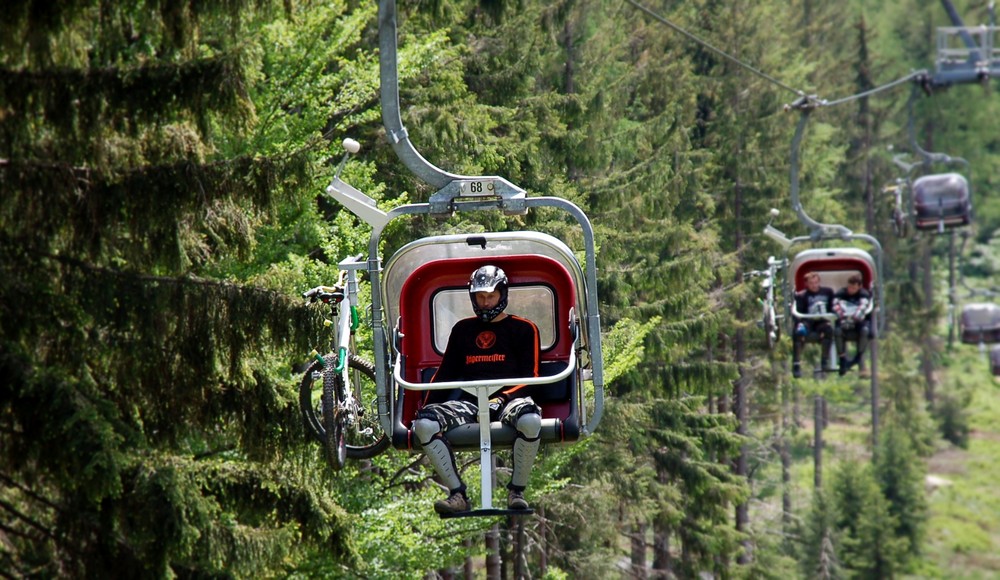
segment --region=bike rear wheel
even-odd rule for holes
[[[347,457],[353,459],[366,459],[376,456],[388,448],[390,441],[382,429],[378,416],[375,371],[373,364],[352,354],[348,360],[349,372],[354,389],[354,395],[358,402],[357,425],[344,425],[343,433]],[[306,430],[313,439],[325,446],[327,440],[321,402],[323,387],[323,365],[315,360],[305,372],[300,385],[300,408]],[[334,360],[335,354],[327,354],[327,360]]]
[[[766,344],[769,350],[775,347],[777,339],[776,327],[773,312],[769,306],[765,304],[763,308],[762,324],[765,336]]]

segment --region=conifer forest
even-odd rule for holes
[[[993,3],[985,0],[227,0],[10,0],[0,12],[0,578],[594,578],[1000,578],[1000,355],[1000,314],[1000,285],[992,281],[1000,270],[1000,177],[1000,41]],[[383,119],[379,12],[396,5],[399,111],[409,140],[425,160],[452,175],[500,176],[533,197],[561,198],[580,208],[594,226],[596,287],[603,354],[603,416],[592,434],[540,449],[526,492],[530,515],[440,518],[431,507],[447,491],[422,453],[393,447],[335,470],[300,409],[300,384],[316,349],[330,351],[329,309],[302,298],[306,289],[337,283],[342,259],[368,253],[373,226],[325,193],[335,175],[372,198],[381,212],[426,202],[439,191],[401,161]],[[793,366],[793,295],[804,274],[834,248],[842,254],[825,264],[860,264],[873,299],[872,338],[858,366],[820,369],[822,344],[806,341],[800,369]],[[498,211],[411,216],[387,222],[378,244],[381,261],[411,240],[451,233],[532,231],[577,243],[576,224],[541,206],[526,213]],[[946,221],[942,191],[929,206],[919,180],[947,174],[966,183],[967,203]],[[373,360],[371,275],[360,275],[358,356]],[[457,463],[477,504],[481,474],[478,452],[461,452]],[[496,501],[506,501],[510,446],[495,449]],[[343,140],[360,142],[360,152],[345,157]]]

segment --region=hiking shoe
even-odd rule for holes
[[[460,492],[455,492],[445,499],[439,500],[434,503],[434,510],[439,514],[450,514],[468,511],[470,508],[468,499]]]
[[[523,496],[523,491],[508,490],[508,498],[507,505],[509,510],[527,510],[529,506]]]
[[[859,370],[859,377],[862,378],[870,378],[871,376],[871,372],[868,368],[864,368]]]
[[[792,374],[794,378],[801,378],[802,375],[800,366],[796,363],[793,367]]]
[[[840,376],[845,376],[849,368],[849,364],[845,357],[841,357],[839,361],[839,367],[838,372]]]

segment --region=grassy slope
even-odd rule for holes
[[[976,346],[957,346],[943,379],[950,387],[971,389],[973,397],[969,407],[971,432],[967,449],[948,447],[940,450],[928,460],[928,476],[943,478],[946,484],[929,490],[928,496],[931,514],[927,529],[926,560],[934,564],[944,578],[1000,578],[1000,385],[991,378],[985,356],[978,353]]]

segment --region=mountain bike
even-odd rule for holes
[[[329,325],[336,325],[335,351],[322,355],[316,349],[310,354],[314,359],[304,374],[300,384],[299,397],[300,407],[307,431],[323,446],[325,456],[332,468],[340,470],[348,459],[366,459],[376,456],[387,448],[390,442],[380,425],[377,408],[376,379],[374,365],[355,354],[355,332],[359,324],[357,304],[357,271],[367,265],[356,257],[340,262],[340,277],[336,286],[317,286],[302,294],[311,302],[319,301],[330,306],[336,322],[327,321]]]
[[[906,181],[898,178],[893,184],[885,186],[882,191],[893,196],[893,205],[891,219],[892,228],[895,235],[900,238],[905,238],[908,234],[909,221],[905,207],[905,201],[903,195],[907,187]]]
[[[773,349],[780,338],[780,322],[784,316],[776,314],[774,289],[777,272],[784,266],[786,261],[777,259],[772,256],[768,256],[768,270],[760,270],[747,273],[747,277],[762,277],[761,286],[764,291],[764,298],[757,299],[762,307],[761,319],[757,323],[764,331],[768,349]]]

